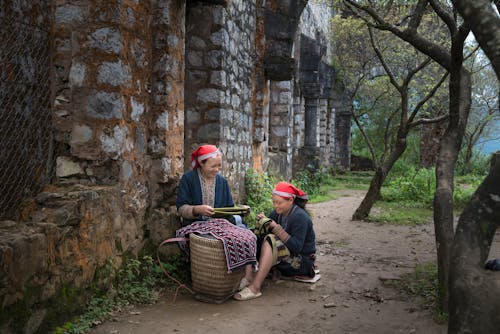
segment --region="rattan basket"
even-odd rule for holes
[[[193,289],[198,295],[199,299],[206,301],[220,302],[228,298],[235,293],[245,272],[241,269],[228,273],[225,254],[222,241],[216,239],[198,235],[191,233],[189,236],[189,241],[191,264],[191,274]]]

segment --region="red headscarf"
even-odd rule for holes
[[[191,154],[191,164],[193,169],[197,169],[200,165],[200,162],[209,158],[213,158],[218,156],[221,155],[221,154],[217,147],[213,145],[203,145],[195,149]]]
[[[286,182],[279,182],[276,186],[272,193],[282,197],[289,198],[294,198],[296,197],[307,200],[308,199],[308,195],[303,191],[291,184]]]

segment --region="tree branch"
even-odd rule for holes
[[[363,18],[359,11],[366,13],[375,21],[370,24],[377,29],[382,30],[390,31],[403,40],[409,43],[419,51],[429,56],[447,70],[451,70],[451,57],[448,51],[441,45],[439,45],[428,40],[419,35],[415,30],[409,29],[403,31],[391,24],[387,22],[371,8],[360,4],[353,0],[343,0],[343,3],[347,5],[358,17]],[[365,22],[370,22],[365,18],[364,18]],[[426,0],[419,0],[422,2]]]
[[[417,114],[423,105],[432,97],[433,97],[436,92],[448,76],[449,72],[445,72],[445,73],[441,78],[434,86],[428,94],[418,102],[408,120],[408,123],[412,123]]]
[[[479,44],[487,56],[490,60],[498,78],[500,78],[500,51],[498,47],[500,44],[500,34],[497,33],[500,31],[500,19],[492,8],[491,0],[476,0],[472,1],[460,0],[452,0],[455,7],[457,9],[464,20],[471,28]],[[494,2],[498,9],[500,1],[496,0]]]
[[[410,70],[405,79],[404,82],[403,86],[405,86],[409,85],[410,82],[414,75],[424,68],[430,63],[432,59],[429,57],[428,57],[421,63],[416,67]]]
[[[428,0],[419,0],[415,9],[414,13],[412,13],[410,22],[407,29],[415,31],[417,31],[418,27],[420,24],[424,13],[427,6]]]
[[[447,119],[450,116],[447,114],[431,119],[420,119],[414,122],[410,123],[408,129],[413,128],[422,124],[428,124],[437,123]]]
[[[440,2],[435,0],[429,0],[429,2],[432,7],[439,17],[444,21],[448,28],[452,36],[457,30],[457,27],[452,13],[442,6]]]
[[[368,28],[370,39],[371,44],[379,60],[384,68],[384,69],[389,77],[390,81],[395,88],[401,93],[402,92],[402,88],[397,82],[395,77],[390,68],[386,62],[383,56],[375,42],[373,34],[372,27],[368,26]]]

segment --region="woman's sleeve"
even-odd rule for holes
[[[192,205],[193,203],[193,196],[192,191],[190,188],[186,175],[183,175],[179,184],[177,197],[176,201],[176,205],[178,209],[182,206],[186,204]]]
[[[285,243],[288,249],[293,253],[301,253],[304,246],[305,240],[307,233],[309,222],[307,221],[301,221],[303,217],[298,216],[288,223],[288,233],[290,237]]]

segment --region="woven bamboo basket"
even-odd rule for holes
[[[223,246],[223,242],[217,239],[201,236],[191,233],[189,237],[191,265],[191,276],[194,291],[208,298],[197,298],[203,300],[213,298],[212,302],[219,302],[228,298],[235,293],[245,272],[241,269],[228,273],[225,254]]]

